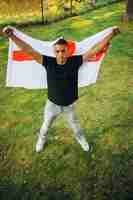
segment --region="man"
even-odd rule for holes
[[[75,101],[78,99],[78,71],[83,62],[86,62],[90,60],[93,60],[97,52],[101,51],[119,31],[119,29],[115,27],[110,35],[103,39],[103,41],[99,43],[96,47],[88,51],[82,55],[74,56],[69,57],[68,54],[67,41],[63,39],[59,39],[53,46],[54,51],[55,55],[55,58],[42,55],[34,50],[31,46],[23,41],[15,35],[12,28],[7,27],[3,31],[4,35],[10,38],[23,50],[33,57],[35,61],[41,64],[45,67],[47,73],[48,93],[48,99],[45,107],[44,116],[44,121],[38,135],[38,139],[36,145],[36,152],[41,152],[47,140],[47,133],[48,129],[52,124],[54,120],[59,114],[63,112],[71,128],[73,129],[76,139],[83,149],[85,151],[89,151],[89,145],[85,138],[81,129],[74,110]]]

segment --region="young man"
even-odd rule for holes
[[[104,45],[105,47],[113,37],[115,35],[119,32],[119,28],[115,28],[111,34],[105,38],[94,48],[88,51],[82,55],[74,56],[70,57],[68,56],[67,41],[63,39],[59,39],[53,46],[55,55],[55,58],[42,55],[35,51],[31,46],[27,44],[15,35],[13,29],[8,27],[3,30],[4,35],[10,38],[23,50],[32,56],[36,62],[40,63],[45,67],[47,72],[48,94],[48,99],[45,107],[44,116],[44,121],[38,135],[38,139],[36,145],[36,152],[42,151],[45,144],[47,140],[47,133],[48,129],[51,125],[54,120],[59,114],[63,112],[69,125],[73,129],[76,139],[83,149],[85,151],[89,151],[89,145],[86,140],[81,129],[74,110],[74,104],[78,97],[78,71],[83,62],[87,62],[89,60],[93,60],[96,53],[103,49]]]

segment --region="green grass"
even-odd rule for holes
[[[91,151],[88,153],[83,152],[79,145],[75,141],[72,131],[66,126],[63,118],[60,116],[49,131],[49,142],[42,153],[38,154],[35,152],[36,136],[35,132],[41,125],[43,118],[43,107],[46,101],[47,95],[47,91],[40,90],[36,91],[19,88],[5,88],[5,82],[8,42],[4,39],[0,39],[1,48],[0,61],[1,59],[0,77],[1,91],[0,100],[0,191],[0,200],[16,200],[20,199],[25,200],[60,200],[64,199],[69,200],[88,200],[92,199],[97,200],[129,200],[133,199],[133,194],[132,190],[133,184],[133,120],[133,92],[132,88],[133,56],[133,23],[121,23],[121,16],[124,11],[125,7],[123,3],[119,3],[95,11],[91,13],[75,17],[47,26],[29,26],[25,28],[21,28],[22,31],[36,38],[44,40],[52,40],[61,35],[63,35],[67,38],[80,41],[86,37],[112,25],[118,25],[121,29],[121,34],[113,39],[112,46],[102,65],[99,79],[96,84],[79,90],[80,97],[77,103],[77,113],[82,126],[85,131],[85,135],[91,146]]]

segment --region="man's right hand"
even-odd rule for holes
[[[113,36],[115,36],[119,34],[120,33],[122,32],[120,31],[119,27],[115,27],[113,30]]]

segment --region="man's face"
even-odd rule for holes
[[[67,45],[61,44],[56,44],[54,47],[54,51],[56,58],[57,63],[60,64],[65,64],[65,63],[67,60],[68,54],[68,50]]]

